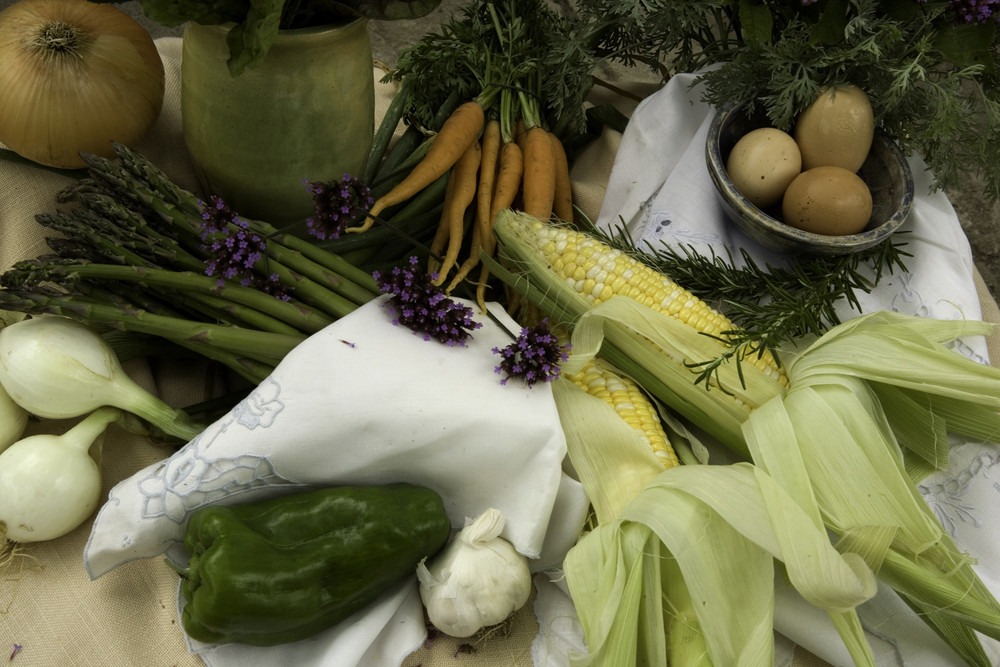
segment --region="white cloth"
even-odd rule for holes
[[[429,487],[441,495],[454,529],[491,506],[499,509],[507,521],[502,535],[538,569],[558,565],[579,534],[589,505],[581,486],[561,472],[567,447],[549,385],[526,386],[514,380],[501,386],[494,349],[506,347],[520,329],[499,307],[490,308],[496,321],[478,313],[475,319],[482,324],[466,346],[449,346],[417,336],[404,326],[394,326],[383,296],[303,341],[246,399],[166,460],[140,471],[116,486],[97,517],[84,553],[84,566],[94,579],[130,560],[163,554],[182,565],[188,559],[181,543],[189,514],[207,504],[241,503],[314,486],[357,485],[403,482]],[[315,639],[283,645],[280,650],[231,645],[215,648],[190,644],[213,667],[260,665],[397,665],[424,640],[425,628],[414,579]]]
[[[609,232],[624,225],[635,244],[690,246],[701,253],[746,250],[756,262],[780,264],[783,256],[757,244],[726,219],[705,164],[705,142],[714,111],[702,99],[693,75],[678,75],[639,104],[623,136],[596,225]],[[915,182],[915,197],[909,217],[904,224],[908,272],[887,277],[869,294],[859,294],[862,311],[888,310],[941,319],[981,319],[982,313],[973,278],[974,266],[968,241],[945,193],[930,191],[931,175],[917,157],[909,159]],[[1000,462],[1000,448],[993,444],[971,443],[953,437],[950,468],[927,479],[919,488],[958,546],[978,559],[977,572],[994,594],[1000,596],[1000,499],[991,468]],[[889,589],[883,588],[878,596],[858,609],[881,666],[942,667],[964,664]],[[850,665],[843,644],[823,612],[804,603],[791,588],[779,586],[775,622],[776,630],[832,664]],[[959,350],[970,357],[988,363],[985,340],[975,338],[959,342]],[[1000,643],[984,640],[992,663],[1000,666]],[[845,307],[839,313],[846,319],[859,314]]]

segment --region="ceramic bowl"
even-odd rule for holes
[[[780,205],[764,210],[757,208],[739,193],[726,172],[725,166],[730,152],[737,141],[750,130],[771,125],[763,113],[749,114],[745,104],[724,106],[716,112],[710,126],[706,146],[707,166],[723,208],[729,219],[750,237],[766,247],[791,254],[840,255],[860,251],[880,243],[896,231],[908,216],[914,196],[913,176],[904,155],[897,145],[877,132],[868,156],[858,173],[868,186],[873,197],[873,213],[867,226],[861,233],[838,236],[821,235],[800,230],[782,222]]]

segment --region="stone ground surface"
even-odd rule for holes
[[[1000,203],[990,204],[985,198],[981,184],[975,181],[948,190],[948,194],[969,240],[976,265],[994,297],[1000,298]],[[433,30],[457,12],[467,0],[442,0],[441,5],[433,12],[424,18],[407,21],[383,22],[371,22],[373,51],[376,59],[393,65],[398,51],[412,44],[427,32]],[[166,29],[145,19],[135,1],[122,3],[118,6],[135,17],[155,36],[181,34],[179,29]],[[14,0],[0,0],[0,9],[12,4]]]

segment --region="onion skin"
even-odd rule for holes
[[[26,428],[29,416],[27,411],[15,402],[0,385],[0,453],[20,439]]]
[[[21,156],[45,166],[61,168],[84,167],[80,152],[112,157],[112,141],[131,146],[143,138],[158,118],[163,104],[165,81],[163,64],[150,34],[132,18],[114,6],[81,0],[20,0],[0,13],[0,91],[0,142]],[[66,38],[62,43],[52,39],[52,35]],[[57,43],[69,44],[65,49],[58,48]]]

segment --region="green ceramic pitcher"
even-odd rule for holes
[[[232,25],[205,26],[190,21],[184,30],[181,69],[181,102],[184,139],[205,194],[216,194],[243,216],[283,224],[300,221],[312,213],[312,200],[303,182],[339,180],[344,173],[359,174],[370,147],[374,130],[374,80],[373,59],[367,19],[358,19],[340,26],[282,30],[261,65],[232,77],[226,64],[230,53],[225,38]]]

